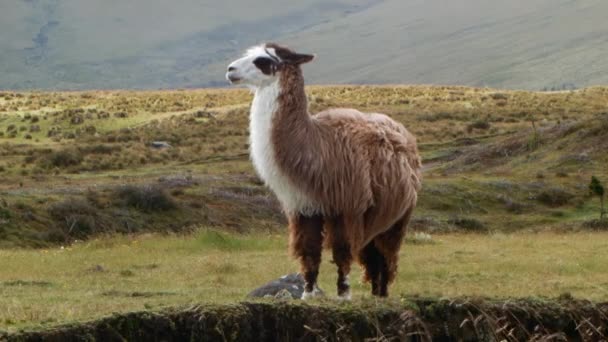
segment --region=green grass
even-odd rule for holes
[[[36,250],[4,250],[0,252],[0,330],[10,330],[92,319],[113,313],[201,303],[229,303],[241,300],[254,288],[278,277],[298,270],[298,264],[287,255],[286,234],[261,234],[237,235],[204,229],[190,236],[164,236],[113,237],[82,242],[66,247]],[[432,243],[408,243],[402,247],[398,277],[391,289],[393,299],[403,295],[449,297],[459,296],[516,297],[556,297],[565,293],[595,301],[608,301],[608,276],[606,272],[608,237],[607,233],[556,234],[552,233],[497,235],[453,234],[432,236]],[[330,253],[325,253],[321,271],[320,284],[330,297],[334,296],[335,266],[330,263]],[[369,285],[360,283],[361,270],[355,267],[351,276],[355,303],[369,297]]]

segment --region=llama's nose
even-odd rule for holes
[[[228,72],[236,71],[236,68],[233,66],[229,66],[228,68]]]

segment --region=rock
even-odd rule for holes
[[[159,149],[166,148],[171,148],[172,146],[168,143],[164,141],[153,141],[150,145],[151,147]]]
[[[254,298],[264,298],[287,299],[300,299],[304,290],[305,281],[302,275],[298,273],[292,273],[270,282],[252,291],[247,297]],[[322,295],[324,291],[319,290]]]

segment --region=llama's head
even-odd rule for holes
[[[277,78],[279,74],[288,66],[298,66],[302,64],[310,62],[314,59],[314,55],[297,53],[285,47],[272,43],[267,43],[249,48],[243,57],[232,62],[228,67],[226,78],[233,84],[243,84],[255,88],[257,88],[272,84]]]

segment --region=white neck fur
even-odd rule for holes
[[[299,189],[295,186],[281,170],[276,162],[275,152],[272,141],[272,133],[274,113],[278,110],[278,98],[281,88],[278,80],[267,86],[255,89],[255,95],[252,103],[250,115],[250,152],[253,163],[258,174],[276,195],[286,212],[290,214],[297,213],[310,214],[318,212],[317,208],[309,198]]]

